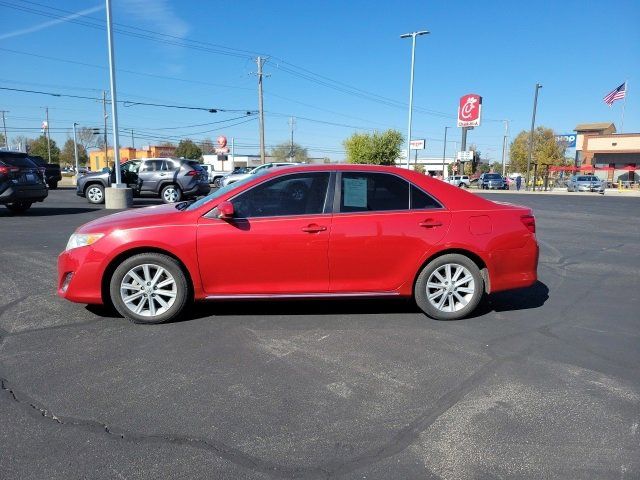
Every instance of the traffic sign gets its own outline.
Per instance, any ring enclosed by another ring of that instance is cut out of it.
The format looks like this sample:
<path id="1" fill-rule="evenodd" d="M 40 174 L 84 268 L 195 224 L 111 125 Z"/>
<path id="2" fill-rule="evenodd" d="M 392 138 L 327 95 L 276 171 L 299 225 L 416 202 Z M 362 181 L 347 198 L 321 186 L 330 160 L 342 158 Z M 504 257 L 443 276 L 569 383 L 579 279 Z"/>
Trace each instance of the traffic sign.
<path id="1" fill-rule="evenodd" d="M 471 161 L 473 160 L 474 152 L 472 151 L 461 151 L 457 152 L 457 160 L 462 161 Z"/>

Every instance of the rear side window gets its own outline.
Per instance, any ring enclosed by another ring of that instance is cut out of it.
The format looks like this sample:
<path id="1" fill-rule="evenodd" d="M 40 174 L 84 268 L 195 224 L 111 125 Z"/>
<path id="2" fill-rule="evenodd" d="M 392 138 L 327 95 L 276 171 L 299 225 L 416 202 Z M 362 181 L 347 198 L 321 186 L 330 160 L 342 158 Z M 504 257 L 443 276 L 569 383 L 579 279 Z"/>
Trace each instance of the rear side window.
<path id="1" fill-rule="evenodd" d="M 417 209 L 421 209 L 440 208 L 440 204 L 432 197 L 418 188 L 414 185 L 411 185 L 411 201 L 410 208 L 414 210 Z"/>
<path id="2" fill-rule="evenodd" d="M 409 182 L 394 175 L 382 173 L 372 173 L 342 172 L 340 212 L 355 212 L 401 210 L 407 210 L 409 206 Z"/>
<path id="3" fill-rule="evenodd" d="M 32 168 L 37 166 L 25 155 L 9 154 L 0 154 L 0 160 L 4 163 L 9 166 L 21 167 Z"/>

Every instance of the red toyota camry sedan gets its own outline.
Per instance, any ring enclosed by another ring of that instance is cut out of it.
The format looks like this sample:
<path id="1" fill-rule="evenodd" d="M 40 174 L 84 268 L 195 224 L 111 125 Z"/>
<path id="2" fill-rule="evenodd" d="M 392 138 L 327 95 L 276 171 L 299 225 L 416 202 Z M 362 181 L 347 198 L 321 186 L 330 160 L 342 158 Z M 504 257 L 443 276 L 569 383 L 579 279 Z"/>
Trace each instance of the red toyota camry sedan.
<path id="1" fill-rule="evenodd" d="M 485 293 L 531 286 L 537 279 L 538 246 L 535 235 L 535 220 L 529 208 L 490 201 L 436 179 L 399 168 L 356 165 L 308 165 L 274 169 L 224 187 L 199 200 L 120 212 L 85 224 L 72 234 L 58 262 L 58 295 L 71 301 L 89 304 L 112 303 L 121 315 L 137 323 L 160 323 L 179 317 L 189 302 L 207 300 L 342 297 L 413 297 L 422 312 L 435 319 L 458 319 L 472 313 Z"/>

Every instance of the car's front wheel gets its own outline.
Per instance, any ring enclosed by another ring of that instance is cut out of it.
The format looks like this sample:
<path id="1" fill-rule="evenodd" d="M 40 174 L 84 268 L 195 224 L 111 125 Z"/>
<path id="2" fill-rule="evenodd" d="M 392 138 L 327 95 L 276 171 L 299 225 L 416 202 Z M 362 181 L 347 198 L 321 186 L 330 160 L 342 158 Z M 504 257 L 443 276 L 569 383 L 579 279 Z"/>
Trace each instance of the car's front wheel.
<path id="1" fill-rule="evenodd" d="M 85 191 L 85 195 L 88 201 L 93 204 L 99 204 L 104 203 L 104 187 L 99 184 L 92 184 L 87 187 Z"/>
<path id="2" fill-rule="evenodd" d="M 174 203 L 179 201 L 182 197 L 182 192 L 178 186 L 174 185 L 167 185 L 162 189 L 161 193 L 161 197 L 164 203 Z"/>
<path id="3" fill-rule="evenodd" d="M 419 275 L 414 288 L 415 301 L 422 311 L 432 318 L 440 320 L 453 320 L 463 318 L 475 310 L 482 297 L 484 290 L 484 282 L 478 266 L 468 257 L 458 254 L 447 254 L 436 258 L 427 264 Z"/>
<path id="4" fill-rule="evenodd" d="M 115 269 L 110 282 L 110 295 L 114 306 L 119 313 L 134 323 L 155 324 L 166 322 L 178 318 L 185 308 L 189 299 L 189 289 L 186 277 L 177 261 L 167 255 L 156 253 L 142 253 L 126 259 Z"/>

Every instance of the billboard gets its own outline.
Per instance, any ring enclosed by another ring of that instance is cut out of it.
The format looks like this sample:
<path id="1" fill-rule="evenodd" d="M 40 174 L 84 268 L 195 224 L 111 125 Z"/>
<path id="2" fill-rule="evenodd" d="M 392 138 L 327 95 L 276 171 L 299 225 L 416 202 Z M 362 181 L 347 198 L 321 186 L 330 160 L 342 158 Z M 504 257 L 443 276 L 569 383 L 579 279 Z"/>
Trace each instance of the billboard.
<path id="1" fill-rule="evenodd" d="M 410 149 L 413 150 L 424 150 L 425 148 L 426 143 L 424 139 L 420 139 L 422 140 L 411 140 L 410 143 Z"/>
<path id="2" fill-rule="evenodd" d="M 555 135 L 556 144 L 557 143 L 563 144 L 566 148 L 575 148 L 576 146 L 577 133 L 571 133 L 569 134 L 563 134 Z"/>
<path id="3" fill-rule="evenodd" d="M 458 110 L 458 114 L 457 127 L 475 127 L 480 125 L 481 121 L 482 97 L 476 94 L 466 94 L 460 98 Z"/>

